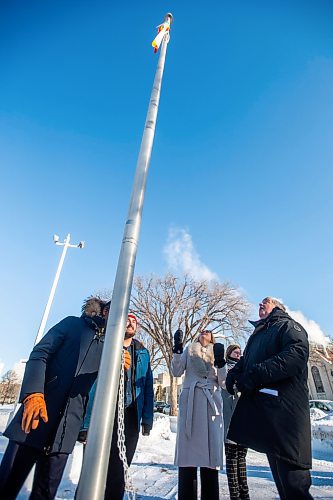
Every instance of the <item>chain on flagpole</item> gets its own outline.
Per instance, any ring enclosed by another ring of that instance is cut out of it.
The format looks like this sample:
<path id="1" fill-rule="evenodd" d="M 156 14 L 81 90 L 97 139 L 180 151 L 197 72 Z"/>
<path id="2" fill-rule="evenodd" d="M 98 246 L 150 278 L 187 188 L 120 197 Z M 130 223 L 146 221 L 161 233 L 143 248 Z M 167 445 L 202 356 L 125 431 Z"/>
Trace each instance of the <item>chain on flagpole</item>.
<path id="1" fill-rule="evenodd" d="M 126 491 L 128 500 L 135 500 L 135 493 L 132 482 L 130 474 L 129 467 L 127 460 L 126 451 L 125 436 L 124 407 L 124 390 L 125 380 L 124 373 L 125 372 L 124 365 L 124 351 L 123 349 L 121 365 L 119 388 L 118 397 L 118 411 L 117 422 L 118 426 L 117 431 L 117 444 L 119 452 L 119 457 L 122 462 L 123 466 L 125 483 L 125 491 Z"/>

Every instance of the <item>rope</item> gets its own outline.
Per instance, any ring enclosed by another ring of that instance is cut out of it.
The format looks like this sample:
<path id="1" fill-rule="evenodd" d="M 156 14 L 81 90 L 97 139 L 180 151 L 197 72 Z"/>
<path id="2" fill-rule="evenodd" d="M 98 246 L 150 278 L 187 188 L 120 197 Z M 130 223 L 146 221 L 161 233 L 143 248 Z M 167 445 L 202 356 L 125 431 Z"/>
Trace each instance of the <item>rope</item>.
<path id="1" fill-rule="evenodd" d="M 129 466 L 127 461 L 125 439 L 124 412 L 124 383 L 125 379 L 124 372 L 124 349 L 122 353 L 120 376 L 119 392 L 118 397 L 118 417 L 117 421 L 118 425 L 117 432 L 117 444 L 119 452 L 119 457 L 123 464 L 125 487 L 127 494 L 127 499 L 135 499 L 135 493 L 129 471 Z"/>

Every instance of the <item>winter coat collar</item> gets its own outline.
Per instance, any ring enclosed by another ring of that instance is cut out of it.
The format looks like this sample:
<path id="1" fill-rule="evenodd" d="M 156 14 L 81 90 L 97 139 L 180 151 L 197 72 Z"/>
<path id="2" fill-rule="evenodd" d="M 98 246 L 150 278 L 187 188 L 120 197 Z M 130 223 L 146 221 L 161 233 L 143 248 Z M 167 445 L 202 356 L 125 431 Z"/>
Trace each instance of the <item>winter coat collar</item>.
<path id="1" fill-rule="evenodd" d="M 146 349 L 144 345 L 138 340 L 134 338 L 133 337 L 131 345 L 133 345 L 135 350 L 137 351 L 140 350 L 144 350 Z"/>
<path id="2" fill-rule="evenodd" d="M 238 360 L 234 359 L 233 359 L 229 357 L 228 359 L 227 357 L 227 364 L 228 370 L 231 370 L 238 362 Z"/>
<path id="3" fill-rule="evenodd" d="M 189 357 L 191 361 L 192 366 L 197 375 L 201 377 L 207 377 L 209 372 L 212 367 L 214 363 L 214 359 L 213 344 L 209 343 L 207 347 L 202 347 L 199 341 L 194 343 L 190 344 L 188 350 Z"/>
<path id="4" fill-rule="evenodd" d="M 275 307 L 272 311 L 266 318 L 260 319 L 256 321 L 249 320 L 249 321 L 255 328 L 256 329 L 261 326 L 263 327 L 269 324 L 271 324 L 282 319 L 289 320 L 291 319 L 289 315 L 284 311 L 277 307 Z"/>
<path id="5" fill-rule="evenodd" d="M 95 316 L 91 317 L 84 314 L 83 313 L 82 317 L 89 327 L 97 332 L 102 333 L 104 333 L 105 323 L 105 318 L 99 317 L 101 316 Z"/>

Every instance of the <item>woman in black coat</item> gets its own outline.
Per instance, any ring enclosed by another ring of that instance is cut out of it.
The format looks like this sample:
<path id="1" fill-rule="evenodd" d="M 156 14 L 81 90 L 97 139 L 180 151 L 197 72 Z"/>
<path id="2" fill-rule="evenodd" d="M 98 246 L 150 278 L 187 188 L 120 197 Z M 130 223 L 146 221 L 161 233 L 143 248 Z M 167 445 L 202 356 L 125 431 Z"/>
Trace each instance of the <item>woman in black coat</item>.
<path id="1" fill-rule="evenodd" d="M 51 499 L 55 496 L 68 456 L 73 450 L 83 419 L 90 389 L 96 379 L 103 347 L 105 320 L 110 304 L 94 296 L 84 303 L 82 317 L 69 316 L 52 328 L 48 332 L 34 348 L 27 363 L 20 395 L 20 402 L 23 403 L 4 433 L 9 441 L 0 469 L 0 499 L 13 500 L 19 492 L 32 467 L 36 462 L 36 468 L 31 499 Z M 27 424 L 31 416 L 27 418 L 26 401 L 35 395 L 40 395 L 44 411 L 38 415 L 44 417 L 44 421 L 36 417 Z"/>
<path id="2" fill-rule="evenodd" d="M 252 323 L 256 327 L 248 342 L 243 356 L 235 367 L 228 372 L 226 383 L 229 392 L 234 394 L 235 384 L 241 394 L 229 427 L 228 438 L 242 445 L 267 454 L 274 478 L 281 498 L 290 500 L 312 498 L 309 492 L 311 481 L 309 470 L 312 462 L 311 451 L 311 434 L 307 379 L 307 366 L 309 351 L 307 334 L 303 327 L 292 319 L 287 313 L 284 306 L 276 299 L 267 296 L 259 305 L 260 320 Z"/>

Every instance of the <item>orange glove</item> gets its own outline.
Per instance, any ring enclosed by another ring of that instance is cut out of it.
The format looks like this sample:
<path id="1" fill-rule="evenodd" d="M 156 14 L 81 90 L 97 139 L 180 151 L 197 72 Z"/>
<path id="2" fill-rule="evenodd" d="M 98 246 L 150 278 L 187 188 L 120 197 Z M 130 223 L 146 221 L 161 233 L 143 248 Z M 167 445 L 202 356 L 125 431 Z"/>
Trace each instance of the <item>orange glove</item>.
<path id="1" fill-rule="evenodd" d="M 39 424 L 39 419 L 42 418 L 45 423 L 48 422 L 48 418 L 46 406 L 44 398 L 44 394 L 40 393 L 33 393 L 26 397 L 23 402 L 24 406 L 24 410 L 23 415 L 21 427 L 24 432 L 28 434 L 31 430 L 35 430 Z"/>
<path id="2" fill-rule="evenodd" d="M 128 350 L 124 349 L 124 368 L 126 371 L 130 368 L 131 364 L 131 356 Z"/>

